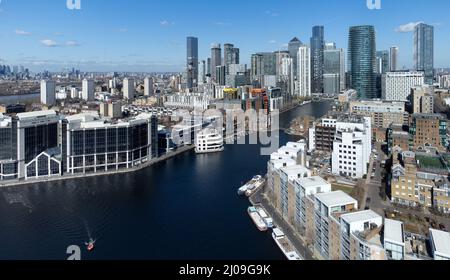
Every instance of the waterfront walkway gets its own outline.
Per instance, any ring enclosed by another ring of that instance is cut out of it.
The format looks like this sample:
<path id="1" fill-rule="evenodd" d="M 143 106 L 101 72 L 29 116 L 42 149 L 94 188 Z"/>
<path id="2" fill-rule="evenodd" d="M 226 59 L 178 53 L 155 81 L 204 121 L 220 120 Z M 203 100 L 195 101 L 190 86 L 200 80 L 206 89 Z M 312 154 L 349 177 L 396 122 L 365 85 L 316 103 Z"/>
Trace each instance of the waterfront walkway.
<path id="1" fill-rule="evenodd" d="M 269 201 L 264 194 L 265 189 L 267 185 L 267 181 L 264 186 L 257 191 L 254 195 L 250 197 L 250 202 L 254 205 L 261 205 L 267 213 L 273 220 L 275 225 L 281 228 L 285 234 L 292 243 L 296 250 L 300 255 L 303 260 L 314 260 L 312 252 L 307 248 L 306 244 L 299 233 L 301 233 L 283 219 L 281 214 L 271 205 Z"/>
<path id="2" fill-rule="evenodd" d="M 21 181 L 14 180 L 0 183 L 0 188 L 20 186 L 46 182 L 60 181 L 77 179 L 89 177 L 103 176 L 107 175 L 116 174 L 132 173 L 146 168 L 169 159 L 176 156 L 192 150 L 196 147 L 192 145 L 188 145 L 177 149 L 176 151 L 170 152 L 160 157 L 151 160 L 147 162 L 135 167 L 103 172 L 76 174 L 69 174 L 60 176 L 48 177 L 43 177 L 38 179 L 20 180 Z"/>

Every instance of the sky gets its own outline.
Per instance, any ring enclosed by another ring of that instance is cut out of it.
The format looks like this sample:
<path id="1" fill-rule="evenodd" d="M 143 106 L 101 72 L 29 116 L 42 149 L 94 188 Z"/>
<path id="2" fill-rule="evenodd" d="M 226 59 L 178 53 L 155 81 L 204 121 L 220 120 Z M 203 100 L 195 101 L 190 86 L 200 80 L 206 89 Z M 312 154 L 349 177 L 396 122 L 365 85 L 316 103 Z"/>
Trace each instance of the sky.
<path id="1" fill-rule="evenodd" d="M 374 25 L 377 32 L 377 50 L 383 50 L 395 45 L 400 48 L 399 63 L 401 67 L 412 68 L 413 49 L 412 45 L 413 35 L 411 28 L 415 23 L 424 22 L 435 26 L 435 64 L 437 68 L 450 67 L 450 24 L 447 19 L 450 8 L 450 0 L 381 0 L 381 9 L 368 10 L 366 0 L 220 0 L 81 0 L 81 9 L 67 9 L 67 0 L 0 0 L 0 64 L 23 65 L 33 71 L 49 70 L 56 71 L 74 67 L 83 71 L 113 71 L 126 72 L 183 71 L 186 60 L 186 36 L 199 37 L 199 59 L 206 59 L 210 54 L 210 44 L 215 43 L 232 43 L 241 50 L 241 63 L 248 63 L 252 53 L 285 49 L 287 43 L 295 36 L 305 43 L 309 43 L 312 25 L 324 25 L 326 42 L 336 42 L 338 47 L 347 49 L 349 27 L 355 25 Z"/>

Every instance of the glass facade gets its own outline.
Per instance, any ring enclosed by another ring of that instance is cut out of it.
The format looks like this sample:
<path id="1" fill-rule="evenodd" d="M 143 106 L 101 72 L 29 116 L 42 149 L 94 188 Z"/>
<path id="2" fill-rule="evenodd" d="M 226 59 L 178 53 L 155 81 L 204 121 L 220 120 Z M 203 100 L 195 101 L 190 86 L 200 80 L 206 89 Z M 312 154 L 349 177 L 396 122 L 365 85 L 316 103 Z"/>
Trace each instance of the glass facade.
<path id="1" fill-rule="evenodd" d="M 415 27 L 414 38 L 414 66 L 415 70 L 419 71 L 423 71 L 425 74 L 425 82 L 428 84 L 433 84 L 434 78 L 434 28 L 433 26 L 421 23 Z"/>
<path id="2" fill-rule="evenodd" d="M 312 93 L 323 93 L 323 83 L 324 61 L 324 50 L 325 46 L 324 35 L 324 26 L 314 26 L 312 30 L 311 45 L 311 65 L 312 71 L 311 80 Z"/>
<path id="3" fill-rule="evenodd" d="M 192 88 L 197 86 L 198 72 L 198 66 L 199 62 L 198 55 L 198 38 L 194 37 L 187 37 L 187 86 L 188 88 Z"/>
<path id="4" fill-rule="evenodd" d="M 58 123 L 53 123 L 55 124 L 42 125 L 34 127 L 25 128 L 25 163 L 28 163 L 37 157 L 38 155 L 47 150 L 58 146 Z"/>
<path id="5" fill-rule="evenodd" d="M 376 85 L 376 51 L 375 30 L 373 26 L 355 26 L 350 28 L 349 35 L 349 43 L 348 56 L 351 88 L 357 91 L 358 97 L 360 99 L 370 99 L 377 98 Z"/>

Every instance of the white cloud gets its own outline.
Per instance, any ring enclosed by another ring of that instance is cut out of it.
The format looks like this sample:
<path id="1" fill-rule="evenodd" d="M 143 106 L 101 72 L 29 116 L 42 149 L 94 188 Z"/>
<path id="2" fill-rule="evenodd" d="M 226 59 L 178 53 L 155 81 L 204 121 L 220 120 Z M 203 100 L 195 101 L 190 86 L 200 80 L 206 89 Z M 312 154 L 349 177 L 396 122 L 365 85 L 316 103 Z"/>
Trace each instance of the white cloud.
<path id="1" fill-rule="evenodd" d="M 421 22 L 412 22 L 402 25 L 401 25 L 394 31 L 402 33 L 413 32 L 415 28 L 418 24 L 423 23 L 423 22 L 419 21 Z"/>
<path id="2" fill-rule="evenodd" d="M 16 35 L 23 36 L 29 36 L 33 34 L 31 32 L 23 31 L 25 30 L 16 29 L 15 32 Z"/>
<path id="3" fill-rule="evenodd" d="M 76 41 L 67 41 L 66 44 L 66 46 L 72 47 L 76 46 L 80 46 L 80 43 Z"/>
<path id="4" fill-rule="evenodd" d="M 173 22 L 171 22 L 167 20 L 164 20 L 160 21 L 160 26 L 164 26 L 163 27 L 175 25 L 175 23 Z"/>
<path id="5" fill-rule="evenodd" d="M 45 46 L 46 47 L 54 47 L 58 46 L 57 42 L 53 40 L 49 39 L 43 39 L 45 40 L 41 40 L 41 44 Z"/>

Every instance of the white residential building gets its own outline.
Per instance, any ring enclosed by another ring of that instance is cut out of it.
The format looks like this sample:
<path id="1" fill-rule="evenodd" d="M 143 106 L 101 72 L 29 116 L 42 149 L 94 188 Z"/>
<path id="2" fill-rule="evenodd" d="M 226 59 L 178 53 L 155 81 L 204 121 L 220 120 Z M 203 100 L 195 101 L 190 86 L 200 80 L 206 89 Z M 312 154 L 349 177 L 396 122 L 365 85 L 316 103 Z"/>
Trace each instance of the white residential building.
<path id="1" fill-rule="evenodd" d="M 93 101 L 95 97 L 94 94 L 95 90 L 94 85 L 94 81 L 90 79 L 84 79 L 82 83 L 82 99 L 86 101 Z"/>
<path id="2" fill-rule="evenodd" d="M 309 46 L 303 46 L 299 48 L 298 57 L 298 76 L 297 80 L 298 88 L 298 95 L 301 97 L 311 97 L 311 50 Z"/>
<path id="3" fill-rule="evenodd" d="M 425 84 L 425 77 L 423 72 L 389 72 L 384 74 L 382 78 L 382 99 L 390 101 L 408 101 L 411 93 L 411 88 Z"/>
<path id="4" fill-rule="evenodd" d="M 123 81 L 123 95 L 124 99 L 133 100 L 135 97 L 135 92 L 134 79 L 125 78 Z"/>
<path id="5" fill-rule="evenodd" d="M 404 260 L 406 252 L 405 245 L 405 232 L 403 223 L 395 220 L 385 219 L 384 226 L 384 247 L 386 251 L 386 258 L 389 260 Z"/>
<path id="6" fill-rule="evenodd" d="M 56 85 L 55 81 L 47 80 L 42 80 L 41 83 L 41 91 L 40 95 L 41 99 L 41 103 L 50 106 L 54 106 L 56 103 Z"/>
<path id="7" fill-rule="evenodd" d="M 144 96 L 150 96 L 154 94 L 154 90 L 153 79 L 152 77 L 146 77 L 144 80 Z"/>
<path id="8" fill-rule="evenodd" d="M 450 260 L 450 233 L 448 232 L 441 231 L 432 229 L 430 229 L 430 238 L 433 255 L 435 260 Z"/>
<path id="9" fill-rule="evenodd" d="M 371 124 L 371 118 L 367 117 L 363 117 L 356 115 L 343 115 L 338 117 L 336 124 L 336 130 L 335 139 L 333 143 L 332 166 L 332 171 L 334 175 L 347 176 L 353 178 L 361 178 L 367 174 L 367 166 L 370 160 L 371 150 L 372 131 Z"/>

